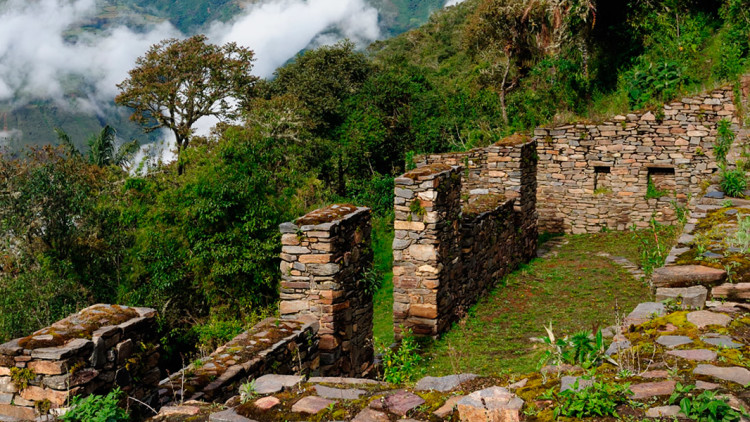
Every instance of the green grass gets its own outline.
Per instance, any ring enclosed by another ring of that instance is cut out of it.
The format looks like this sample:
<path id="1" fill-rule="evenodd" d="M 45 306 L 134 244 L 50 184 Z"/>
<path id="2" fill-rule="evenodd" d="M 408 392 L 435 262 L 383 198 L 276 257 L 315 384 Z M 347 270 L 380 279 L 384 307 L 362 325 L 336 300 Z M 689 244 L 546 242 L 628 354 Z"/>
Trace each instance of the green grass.
<path id="1" fill-rule="evenodd" d="M 393 262 L 392 243 L 394 235 L 393 218 L 373 218 L 372 244 L 374 253 L 374 267 L 381 276 L 381 286 L 374 296 L 374 334 L 376 349 L 389 345 L 394 342 L 393 329 L 393 279 L 392 267 Z"/>
<path id="2" fill-rule="evenodd" d="M 591 235 L 568 236 L 568 244 L 560 247 L 558 256 L 545 259 L 536 259 L 505 278 L 496 288 L 469 311 L 469 316 L 458 323 L 438 341 L 426 343 L 423 353 L 426 359 L 423 364 L 428 375 L 438 376 L 461 372 L 470 372 L 486 375 L 500 375 L 504 373 L 525 373 L 535 370 L 539 357 L 538 345 L 529 341 L 529 337 L 544 335 L 543 325 L 552 324 L 556 334 L 561 335 L 584 329 L 608 326 L 614 324 L 616 303 L 622 313 L 631 311 L 637 303 L 651 299 L 649 287 L 643 282 L 637 281 L 626 271 L 605 257 L 596 256 L 596 252 L 606 252 L 618 256 L 624 256 L 636 264 L 640 263 L 639 243 L 632 232 L 612 232 Z M 387 274 L 383 287 L 375 296 L 375 335 L 382 344 L 392 341 L 392 274 Z M 384 232 L 383 227 L 376 224 L 375 237 L 376 263 L 384 265 L 391 260 L 389 247 L 393 232 Z M 671 241 L 677 231 L 664 226 L 659 234 L 663 241 Z"/>

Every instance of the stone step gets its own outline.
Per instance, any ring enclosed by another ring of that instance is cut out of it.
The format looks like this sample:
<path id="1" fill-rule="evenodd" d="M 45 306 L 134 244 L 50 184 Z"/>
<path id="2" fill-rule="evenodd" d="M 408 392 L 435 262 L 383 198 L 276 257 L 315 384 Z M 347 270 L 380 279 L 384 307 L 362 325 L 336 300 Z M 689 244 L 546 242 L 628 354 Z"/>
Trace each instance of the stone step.
<path id="1" fill-rule="evenodd" d="M 659 268 L 654 271 L 652 278 L 654 287 L 686 287 L 699 285 L 710 286 L 721 284 L 726 278 L 726 271 L 719 269 L 698 265 L 684 265 L 680 266 L 672 266 Z"/>
<path id="2" fill-rule="evenodd" d="M 726 283 L 712 288 L 711 293 L 713 298 L 718 298 L 730 300 L 743 300 L 745 301 L 750 300 L 750 283 Z"/>
<path id="3" fill-rule="evenodd" d="M 692 286 L 691 287 L 677 288 L 670 288 L 662 287 L 656 289 L 656 301 L 662 301 L 672 299 L 679 303 L 683 309 L 688 308 L 695 308 L 702 309 L 705 305 L 707 297 L 708 291 L 704 286 Z"/>

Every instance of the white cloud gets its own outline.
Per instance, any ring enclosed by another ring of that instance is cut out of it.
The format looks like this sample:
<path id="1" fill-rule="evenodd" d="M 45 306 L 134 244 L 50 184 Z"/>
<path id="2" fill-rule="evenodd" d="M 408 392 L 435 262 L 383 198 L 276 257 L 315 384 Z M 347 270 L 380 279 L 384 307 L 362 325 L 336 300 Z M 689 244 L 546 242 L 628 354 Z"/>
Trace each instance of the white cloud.
<path id="1" fill-rule="evenodd" d="M 447 7 L 456 5 L 463 2 L 465 0 L 447 0 L 444 7 Z"/>

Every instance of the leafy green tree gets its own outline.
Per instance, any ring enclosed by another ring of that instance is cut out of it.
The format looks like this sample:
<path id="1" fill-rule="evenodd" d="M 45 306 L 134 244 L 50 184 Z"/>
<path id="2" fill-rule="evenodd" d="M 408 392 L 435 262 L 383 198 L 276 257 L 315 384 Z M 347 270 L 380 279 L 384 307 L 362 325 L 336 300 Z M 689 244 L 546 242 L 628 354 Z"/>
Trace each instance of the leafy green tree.
<path id="1" fill-rule="evenodd" d="M 178 173 L 183 174 L 184 165 L 180 160 L 181 154 L 189 144 L 193 131 L 193 126 L 201 117 L 214 116 L 222 119 L 235 116 L 235 102 L 247 100 L 258 77 L 251 75 L 254 52 L 230 42 L 223 46 L 208 44 L 204 35 L 197 35 L 184 40 L 169 39 L 152 46 L 144 56 L 137 59 L 135 68 L 130 71 L 127 79 L 118 85 L 120 93 L 115 99 L 115 103 L 132 108 L 133 113 L 130 119 L 140 124 L 149 132 L 162 128 L 171 130 L 176 139 L 178 160 Z"/>

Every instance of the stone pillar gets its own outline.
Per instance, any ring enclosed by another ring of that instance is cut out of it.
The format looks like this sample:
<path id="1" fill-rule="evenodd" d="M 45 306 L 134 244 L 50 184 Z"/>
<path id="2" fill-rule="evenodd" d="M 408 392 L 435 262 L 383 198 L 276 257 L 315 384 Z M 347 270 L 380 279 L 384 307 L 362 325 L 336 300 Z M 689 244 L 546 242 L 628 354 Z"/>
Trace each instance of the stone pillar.
<path id="1" fill-rule="evenodd" d="M 410 171 L 395 180 L 395 236 L 393 244 L 394 264 L 394 331 L 397 340 L 403 337 L 403 330 L 410 329 L 417 335 L 435 336 L 446 329 L 452 315 L 453 297 L 448 285 L 455 272 L 460 269 L 461 168 L 440 164 L 432 164 Z"/>
<path id="2" fill-rule="evenodd" d="M 367 371 L 373 359 L 372 329 L 373 319 L 372 289 L 368 287 L 366 274 L 372 267 L 371 231 L 370 210 L 349 205 L 333 205 L 312 212 L 292 222 L 281 224 L 282 239 L 281 270 L 282 275 L 280 311 L 282 319 L 297 320 L 313 317 L 319 321 L 320 372 L 324 375 L 360 376 Z"/>
<path id="3" fill-rule="evenodd" d="M 87 396 L 93 393 L 105 394 L 117 386 L 130 396 L 155 406 L 158 400 L 157 390 L 160 377 L 158 345 L 156 341 L 155 309 L 100 304 L 89 307 L 27 337 L 16 339 L 0 346 L 0 419 L 7 417 L 33 421 L 38 416 L 44 416 L 54 409 L 66 407 L 70 398 L 77 395 Z"/>

